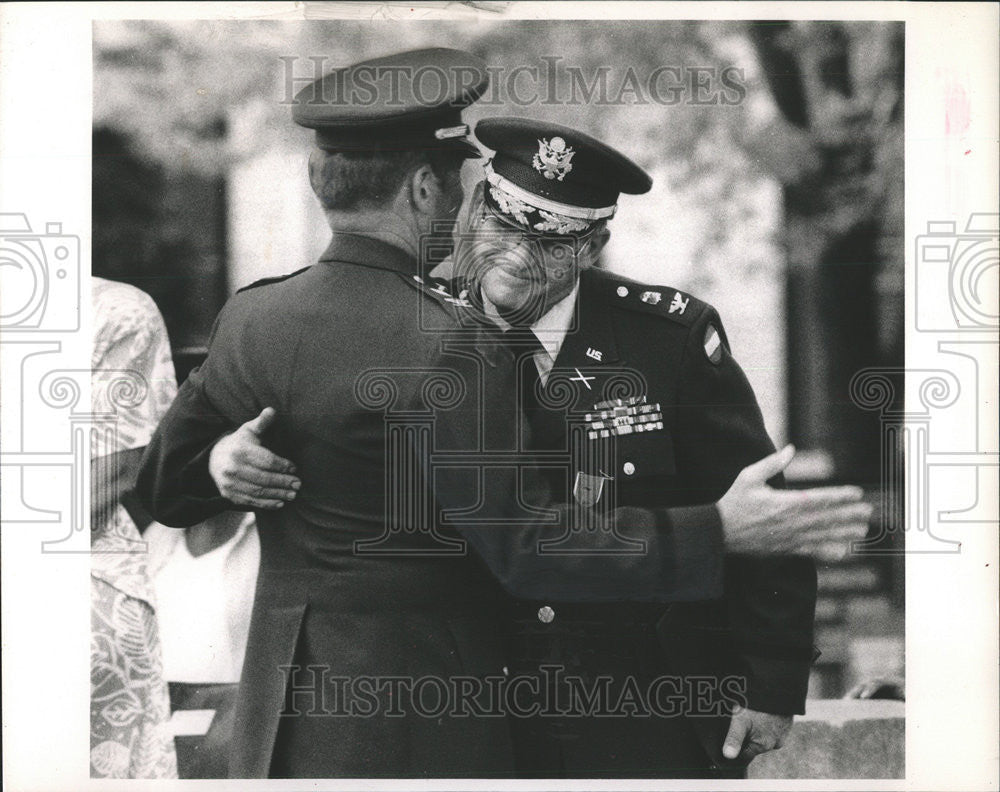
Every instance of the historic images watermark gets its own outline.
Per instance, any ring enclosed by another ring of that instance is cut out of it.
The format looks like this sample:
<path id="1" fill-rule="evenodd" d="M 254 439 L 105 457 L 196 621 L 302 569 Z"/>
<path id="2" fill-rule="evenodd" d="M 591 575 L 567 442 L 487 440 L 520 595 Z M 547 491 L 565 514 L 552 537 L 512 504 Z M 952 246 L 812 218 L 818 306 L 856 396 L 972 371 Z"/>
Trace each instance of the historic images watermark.
<path id="1" fill-rule="evenodd" d="M 23 331 L 56 333 L 77 331 L 80 326 L 81 274 L 80 269 L 80 241 L 78 235 L 64 234 L 61 222 L 46 222 L 44 233 L 34 230 L 24 213 L 1 213 L 0 218 L 0 271 L 3 277 L 3 289 L 0 298 L 0 328 L 4 333 Z"/>
<path id="2" fill-rule="evenodd" d="M 362 67 L 353 71 L 350 86 L 342 78 L 325 81 L 321 93 L 311 99 L 310 103 L 362 107 L 378 105 L 387 107 L 402 106 L 412 101 L 431 107 L 439 106 L 454 85 L 470 89 L 488 75 L 489 85 L 477 106 L 534 106 L 589 105 L 732 106 L 742 104 L 747 94 L 744 69 L 734 66 L 686 66 L 663 64 L 647 69 L 614 69 L 610 66 L 585 67 L 571 63 L 561 56 L 541 55 L 536 62 L 513 67 L 489 66 L 482 70 L 468 67 L 445 68 L 430 64 L 416 68 L 398 65 Z M 325 56 L 290 56 L 279 57 L 282 64 L 282 104 L 292 104 L 297 91 L 332 72 L 338 65 Z"/>
<path id="3" fill-rule="evenodd" d="M 869 554 L 895 554 L 960 553 L 959 527 L 986 526 L 995 529 L 996 521 L 982 518 L 982 507 L 995 484 L 1000 467 L 996 436 L 989 430 L 990 422 L 981 411 L 989 406 L 996 384 L 997 331 L 1000 326 L 996 289 L 1000 260 L 1000 214 L 972 213 L 963 226 L 954 220 L 927 221 L 926 232 L 915 238 L 914 320 L 916 330 L 937 340 L 937 351 L 950 366 L 935 368 L 897 367 L 863 369 L 850 382 L 850 398 L 859 408 L 877 412 L 880 420 L 883 517 L 880 534 L 854 544 L 853 552 Z M 930 493 L 935 477 L 960 477 L 970 485 L 971 500 L 960 507 L 935 513 L 930 509 Z M 949 416 L 961 414 L 970 433 L 950 432 Z M 898 529 L 908 531 L 906 546 L 882 541 Z"/>
<path id="4" fill-rule="evenodd" d="M 140 406 L 149 396 L 149 384 L 141 372 L 130 369 L 94 369 L 54 365 L 52 356 L 61 354 L 64 339 L 81 331 L 83 291 L 86 281 L 81 265 L 80 236 L 63 232 L 62 222 L 45 222 L 44 231 L 35 230 L 24 213 L 0 213 L 0 268 L 3 278 L 0 323 L 4 355 L 20 364 L 7 370 L 17 375 L 4 383 L 5 411 L 17 414 L 4 437 L 2 471 L 5 522 L 58 527 L 58 536 L 47 535 L 40 543 L 44 553 L 91 553 L 91 544 L 83 533 L 106 529 L 104 553 L 146 553 L 146 543 L 120 533 L 112 516 L 123 493 L 109 463 L 93 465 L 92 460 L 104 460 L 119 447 L 120 413 Z M 38 438 L 38 422 L 65 427 L 69 441 L 58 450 Z M 108 494 L 95 509 L 95 498 L 87 510 L 88 485 L 106 488 Z M 58 489 L 43 490 L 35 484 L 43 479 L 58 483 Z"/>
<path id="5" fill-rule="evenodd" d="M 643 681 L 634 676 L 582 675 L 570 673 L 560 664 L 541 664 L 538 674 L 454 675 L 450 676 L 362 675 L 352 677 L 331 674 L 328 665 L 280 665 L 287 697 L 282 717 L 418 717 L 430 719 L 445 717 L 549 717 L 553 718 L 694 717 L 718 717 L 730 714 L 734 708 L 747 706 L 747 678 L 735 675 L 725 677 L 662 675 Z"/>
<path id="6" fill-rule="evenodd" d="M 70 538 L 85 530 L 89 521 L 84 507 L 90 447 L 88 404 L 85 415 L 77 412 L 85 388 L 78 379 L 90 376 L 89 369 L 81 373 L 63 366 L 63 342 L 80 331 L 82 288 L 80 236 L 64 232 L 62 222 L 32 223 L 24 213 L 0 213 L 0 271 L 3 281 L 0 303 L 0 342 L 5 360 L 3 449 L 0 458 L 5 524 L 26 524 L 62 533 L 61 539 L 41 541 L 42 551 L 64 552 Z M 67 443 L 55 448 L 49 435 L 56 422 L 64 424 L 68 433 Z M 66 409 L 73 411 L 66 424 Z"/>
<path id="7" fill-rule="evenodd" d="M 917 272 L 914 288 L 916 299 L 915 322 L 919 332 L 996 332 L 999 320 L 996 297 L 997 271 L 1000 266 L 1000 215 L 974 212 L 967 220 L 962 230 L 954 220 L 928 221 L 925 233 L 918 235 L 915 245 L 915 265 Z"/>

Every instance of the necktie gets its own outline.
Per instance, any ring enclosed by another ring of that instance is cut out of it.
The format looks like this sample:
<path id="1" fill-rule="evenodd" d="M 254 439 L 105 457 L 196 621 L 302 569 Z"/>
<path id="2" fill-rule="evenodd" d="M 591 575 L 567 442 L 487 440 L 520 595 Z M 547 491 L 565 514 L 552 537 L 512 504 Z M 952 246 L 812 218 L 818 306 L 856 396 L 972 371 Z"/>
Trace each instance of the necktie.
<path id="1" fill-rule="evenodd" d="M 537 352 L 544 351 L 544 347 L 530 329 L 514 328 L 504 333 L 503 338 L 513 354 L 518 373 L 518 393 L 519 403 L 531 430 L 531 441 L 529 446 L 536 449 L 545 448 L 564 426 L 564 416 L 546 407 L 543 400 L 539 398 L 542 388 L 538 368 L 534 357 Z"/>

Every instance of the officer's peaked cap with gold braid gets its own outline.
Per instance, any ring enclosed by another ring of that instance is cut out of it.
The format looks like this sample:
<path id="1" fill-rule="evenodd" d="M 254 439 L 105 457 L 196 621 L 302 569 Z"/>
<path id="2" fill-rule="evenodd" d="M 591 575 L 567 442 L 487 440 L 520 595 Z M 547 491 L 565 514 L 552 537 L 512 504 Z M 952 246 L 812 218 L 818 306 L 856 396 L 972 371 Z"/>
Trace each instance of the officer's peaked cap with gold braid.
<path id="1" fill-rule="evenodd" d="M 499 213 L 507 220 L 532 232 L 558 234 L 581 234 L 614 215 L 619 194 L 644 194 L 651 188 L 652 180 L 645 171 L 622 153 L 583 132 L 557 124 L 525 118 L 503 117 L 483 119 L 476 124 L 475 133 L 481 144 L 495 152 L 493 159 L 486 164 L 485 200 L 492 210 Z"/>

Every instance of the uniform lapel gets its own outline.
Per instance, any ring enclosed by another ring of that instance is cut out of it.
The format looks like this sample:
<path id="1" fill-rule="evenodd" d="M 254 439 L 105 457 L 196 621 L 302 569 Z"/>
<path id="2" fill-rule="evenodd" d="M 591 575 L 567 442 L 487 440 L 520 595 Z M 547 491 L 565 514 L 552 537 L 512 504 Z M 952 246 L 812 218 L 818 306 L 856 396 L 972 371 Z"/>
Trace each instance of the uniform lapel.
<path id="1" fill-rule="evenodd" d="M 547 387 L 558 382 L 560 387 L 571 387 L 575 396 L 569 409 L 574 412 L 588 412 L 597 403 L 607 398 L 606 391 L 610 379 L 621 373 L 617 339 L 610 307 L 602 303 L 590 270 L 584 270 L 581 274 L 576 308 L 572 323 L 555 362 Z"/>

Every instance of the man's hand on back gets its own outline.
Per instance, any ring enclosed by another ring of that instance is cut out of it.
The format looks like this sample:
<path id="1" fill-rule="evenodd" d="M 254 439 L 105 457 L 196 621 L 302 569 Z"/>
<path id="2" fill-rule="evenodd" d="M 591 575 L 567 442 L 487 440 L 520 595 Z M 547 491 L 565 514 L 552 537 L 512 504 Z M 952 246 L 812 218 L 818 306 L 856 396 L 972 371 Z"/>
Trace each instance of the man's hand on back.
<path id="1" fill-rule="evenodd" d="M 209 454 L 209 472 L 221 494 L 235 504 L 255 509 L 276 510 L 295 498 L 302 481 L 295 476 L 296 468 L 290 461 L 276 455 L 263 445 L 262 436 L 275 419 L 276 411 L 268 406 L 254 419 L 242 425 L 234 432 L 219 440 Z"/>
<path id="2" fill-rule="evenodd" d="M 790 445 L 743 469 L 730 489 L 717 504 L 722 522 L 726 548 L 728 552 L 751 554 L 774 554 L 789 553 L 810 555 L 828 561 L 843 558 L 850 549 L 850 541 L 864 539 L 873 508 L 861 500 L 863 493 L 859 487 L 845 486 L 795 490 L 774 489 L 767 484 L 768 480 L 785 469 L 794 455 L 794 448 Z"/>

